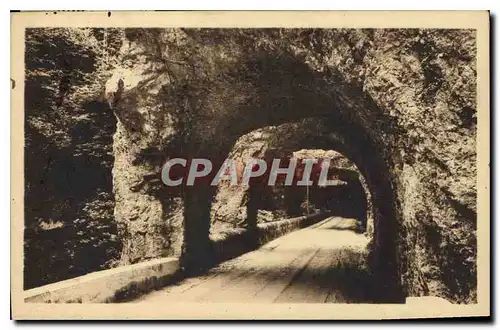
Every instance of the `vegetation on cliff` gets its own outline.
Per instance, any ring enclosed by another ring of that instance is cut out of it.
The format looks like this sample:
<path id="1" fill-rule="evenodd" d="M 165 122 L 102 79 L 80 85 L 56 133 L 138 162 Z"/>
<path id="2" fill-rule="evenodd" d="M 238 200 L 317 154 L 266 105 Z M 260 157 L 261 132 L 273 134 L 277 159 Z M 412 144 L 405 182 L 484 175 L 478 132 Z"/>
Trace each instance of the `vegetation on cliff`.
<path id="1" fill-rule="evenodd" d="M 119 256 L 120 246 L 113 217 L 114 200 L 111 173 L 113 165 L 112 137 L 116 124 L 114 115 L 102 98 L 104 83 L 109 77 L 103 57 L 104 29 L 26 29 L 25 71 L 25 260 L 24 287 L 29 288 L 70 278 L 112 266 Z M 107 31 L 107 37 L 117 39 L 117 31 Z M 121 46 L 115 40 L 114 47 L 109 47 L 109 52 L 116 51 Z"/>

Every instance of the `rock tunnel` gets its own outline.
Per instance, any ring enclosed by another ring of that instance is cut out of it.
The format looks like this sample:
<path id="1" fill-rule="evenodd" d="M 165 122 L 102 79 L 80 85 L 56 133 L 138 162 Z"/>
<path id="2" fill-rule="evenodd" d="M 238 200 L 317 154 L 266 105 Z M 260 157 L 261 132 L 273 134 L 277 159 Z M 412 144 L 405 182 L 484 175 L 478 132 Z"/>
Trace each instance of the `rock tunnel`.
<path id="1" fill-rule="evenodd" d="M 136 31 L 146 43 L 139 44 L 131 33 L 129 46 L 143 51 L 149 64 L 148 71 L 142 63 L 135 71 L 117 70 L 107 85 L 108 97 L 118 120 L 114 141 L 115 164 L 113 172 L 116 200 L 115 217 L 119 224 L 124 245 L 121 261 L 128 263 L 164 255 L 169 248 L 164 238 L 172 229 L 166 225 L 173 195 L 183 198 L 183 240 L 181 261 L 184 268 L 193 273 L 202 272 L 213 264 L 210 249 L 210 210 L 215 191 L 213 187 L 200 185 L 192 187 L 184 186 L 181 191 L 169 192 L 163 187 L 156 188 L 154 193 L 130 190 L 135 182 L 167 159 L 179 157 L 221 160 L 227 158 L 238 138 L 256 129 L 312 119 L 326 130 L 321 136 L 305 138 L 300 147 L 336 149 L 354 162 L 366 180 L 373 204 L 374 236 L 371 257 L 371 268 L 383 289 L 393 293 L 393 300 L 412 294 L 433 294 L 450 297 L 450 288 L 454 285 L 447 275 L 430 277 L 421 273 L 419 264 L 442 265 L 443 261 L 417 255 L 411 251 L 414 239 L 426 253 L 434 250 L 433 243 L 418 237 L 421 226 L 438 230 L 429 220 L 417 220 L 431 214 L 424 187 L 412 190 L 416 177 L 422 177 L 424 170 L 416 175 L 409 173 L 417 168 L 401 151 L 407 142 L 407 133 L 380 94 L 369 92 L 354 79 L 342 73 L 341 65 L 326 64 L 312 54 L 327 52 L 329 47 L 321 47 L 322 31 L 288 32 L 298 39 L 286 43 L 281 31 L 275 30 L 260 32 L 242 30 L 225 32 L 211 29 L 161 31 L 152 29 Z M 356 31 L 346 37 L 377 39 L 373 34 Z M 427 206 L 416 212 L 409 197 L 422 201 Z M 147 153 L 157 155 L 154 161 L 137 161 Z M 304 40 L 314 35 L 319 42 L 315 45 L 306 44 Z M 466 287 L 455 298 L 459 301 L 469 294 Z M 211 42 L 203 42 L 203 35 L 212 36 Z M 124 86 L 117 85 L 118 78 L 125 82 Z M 179 50 L 180 43 L 186 51 Z M 451 269 L 456 265 L 446 264 Z M 414 156 L 422 152 L 415 150 Z"/>
<path id="2" fill-rule="evenodd" d="M 389 170 L 383 166 L 381 158 L 373 144 L 360 137 L 367 134 L 362 130 L 351 127 L 347 130 L 341 130 L 337 127 L 349 124 L 336 117 L 331 120 L 328 116 L 315 119 L 326 124 L 333 131 L 327 138 L 316 137 L 314 142 L 298 144 L 303 148 L 317 148 L 321 146 L 341 151 L 356 163 L 367 181 L 368 187 L 373 197 L 374 234 L 372 258 L 372 270 L 377 275 L 379 285 L 385 286 L 383 290 L 394 292 L 394 295 L 401 295 L 400 289 L 398 264 L 396 251 L 397 229 L 398 215 L 396 209 Z M 185 241 L 182 258 L 186 269 L 202 271 L 212 265 L 211 261 L 209 236 L 210 212 L 210 201 L 202 207 L 202 202 L 213 200 L 215 190 L 207 187 L 205 191 L 199 188 L 193 187 L 184 200 L 185 233 L 184 240 L 192 240 L 196 244 L 190 247 L 190 241 Z M 273 122 L 273 124 L 281 124 L 281 122 Z M 347 131 L 355 132 L 347 135 Z M 190 220 L 193 227 L 189 227 Z M 283 117 L 285 124 L 287 119 Z"/>
<path id="3" fill-rule="evenodd" d="M 266 56 L 244 65 L 251 68 L 254 77 L 249 77 L 245 80 L 227 81 L 219 82 L 229 85 L 218 95 L 211 94 L 207 97 L 216 99 L 219 107 L 227 108 L 229 118 L 209 117 L 198 123 L 199 127 L 193 128 L 189 149 L 190 157 L 227 157 L 232 146 L 238 137 L 253 130 L 271 125 L 278 125 L 309 118 L 315 118 L 329 128 L 331 133 L 330 139 L 315 141 L 315 147 L 327 144 L 329 148 L 341 151 L 355 162 L 367 179 L 368 186 L 373 195 L 374 215 L 374 263 L 380 277 L 391 283 L 398 283 L 400 279 L 396 251 L 397 227 L 398 217 L 394 194 L 392 189 L 391 174 L 387 166 L 387 147 L 371 136 L 374 132 L 385 127 L 371 127 L 376 123 L 383 122 L 382 112 L 358 90 L 339 90 L 338 86 L 347 86 L 339 78 L 312 72 L 300 62 L 294 63 L 289 59 L 277 60 Z M 181 257 L 185 268 L 195 273 L 207 269 L 213 264 L 210 252 L 209 230 L 211 201 L 215 192 L 213 188 L 206 186 L 184 187 L 184 244 Z M 215 127 L 213 132 L 201 127 Z M 236 77 L 243 76 L 239 72 Z M 235 100 L 235 94 L 239 100 Z"/>

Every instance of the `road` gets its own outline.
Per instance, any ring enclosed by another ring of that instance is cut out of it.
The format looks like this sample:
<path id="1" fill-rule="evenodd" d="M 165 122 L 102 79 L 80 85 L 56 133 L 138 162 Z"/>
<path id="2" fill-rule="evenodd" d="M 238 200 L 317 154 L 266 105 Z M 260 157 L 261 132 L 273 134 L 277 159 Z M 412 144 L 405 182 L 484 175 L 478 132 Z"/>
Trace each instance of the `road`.
<path id="1" fill-rule="evenodd" d="M 373 285 L 366 269 L 367 237 L 354 231 L 354 220 L 332 217 L 310 227 L 293 232 L 272 241 L 256 250 L 220 264 L 204 276 L 185 279 L 177 284 L 140 297 L 131 303 L 222 302 L 259 302 L 263 303 L 276 302 L 337 303 L 352 303 L 373 302 L 371 291 Z"/>

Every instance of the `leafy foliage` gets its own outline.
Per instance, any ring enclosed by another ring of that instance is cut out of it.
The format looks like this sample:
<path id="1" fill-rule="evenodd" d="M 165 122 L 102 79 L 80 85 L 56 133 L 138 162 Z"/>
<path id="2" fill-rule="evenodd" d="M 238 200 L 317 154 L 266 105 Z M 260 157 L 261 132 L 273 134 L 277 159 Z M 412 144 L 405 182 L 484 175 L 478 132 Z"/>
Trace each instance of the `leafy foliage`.
<path id="1" fill-rule="evenodd" d="M 25 289 L 84 274 L 110 266 L 118 257 L 120 246 L 113 220 L 114 197 L 112 193 L 111 171 L 113 160 L 111 145 L 115 124 L 114 116 L 105 102 L 100 101 L 104 82 L 108 76 L 105 50 L 116 51 L 119 46 L 116 41 L 106 48 L 104 42 L 104 31 L 100 29 L 26 29 L 25 138 L 25 282 Z M 119 31 L 107 31 L 114 39 L 119 38 Z"/>

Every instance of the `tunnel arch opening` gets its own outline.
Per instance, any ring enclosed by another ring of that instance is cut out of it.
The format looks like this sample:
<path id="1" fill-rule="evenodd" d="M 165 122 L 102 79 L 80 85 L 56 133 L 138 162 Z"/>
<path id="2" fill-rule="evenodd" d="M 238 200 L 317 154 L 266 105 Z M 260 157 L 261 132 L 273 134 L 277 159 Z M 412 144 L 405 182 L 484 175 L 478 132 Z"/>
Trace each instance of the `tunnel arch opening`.
<path id="1" fill-rule="evenodd" d="M 363 133 L 353 134 L 345 133 L 352 130 L 352 126 L 342 129 L 338 129 L 337 118 L 330 118 L 327 116 L 311 117 L 289 123 L 285 123 L 280 125 L 295 124 L 309 125 L 315 127 L 309 134 L 299 135 L 300 139 L 293 144 L 295 148 L 299 148 L 336 150 L 350 160 L 359 171 L 361 176 L 366 184 L 366 190 L 370 196 L 371 211 L 368 230 L 373 234 L 370 244 L 369 262 L 374 281 L 379 287 L 379 296 L 384 296 L 388 302 L 401 302 L 404 296 L 400 281 L 397 254 L 397 216 L 394 197 L 390 180 L 391 176 L 373 144 L 367 138 Z M 210 212 L 217 190 L 210 186 L 207 191 L 208 201 L 206 207 Z M 208 234 L 210 231 L 210 225 L 214 218 L 208 213 L 209 221 L 205 222 Z M 291 150 L 289 145 L 287 150 Z M 228 156 L 232 153 L 228 152 Z"/>
<path id="2" fill-rule="evenodd" d="M 404 261 L 398 258 L 402 244 L 397 243 L 402 216 L 395 193 L 398 182 L 397 153 L 390 148 L 396 144 L 397 132 L 394 119 L 383 112 L 364 90 L 354 81 L 350 81 L 336 69 L 334 64 L 326 62 L 302 45 L 300 37 L 319 31 L 311 30 L 299 32 L 291 29 L 288 42 L 280 42 L 282 30 L 272 29 L 263 31 L 245 30 L 184 29 L 175 35 L 192 47 L 195 56 L 183 66 L 167 67 L 168 77 L 160 88 L 162 107 L 173 118 L 166 118 L 162 127 L 178 129 L 179 150 L 185 158 L 210 158 L 225 159 L 239 137 L 256 129 L 268 126 L 274 126 L 306 119 L 317 119 L 328 127 L 329 136 L 333 136 L 326 149 L 338 150 L 353 161 L 366 179 L 373 200 L 374 212 L 373 269 L 388 285 L 401 286 L 401 273 L 405 271 Z M 183 198 L 183 238 L 181 264 L 183 268 L 195 273 L 212 265 L 210 253 L 210 211 L 215 188 L 208 186 L 183 187 L 181 194 Z M 133 109 L 137 102 L 149 106 L 146 101 L 133 95 L 142 88 L 148 88 L 142 85 L 122 101 L 123 109 L 114 110 L 136 114 Z M 217 37 L 209 43 L 202 43 L 204 34 Z M 175 68 L 175 80 L 168 72 Z M 130 132 L 133 125 L 124 122 Z M 139 118 L 146 120 L 140 113 Z M 165 65 L 166 60 L 158 64 Z"/>
<path id="3" fill-rule="evenodd" d="M 331 126 L 330 131 L 362 149 L 350 148 L 357 165 L 376 174 L 366 177 L 377 206 L 374 263 L 405 290 L 408 296 L 433 294 L 458 302 L 476 301 L 476 237 L 474 217 L 477 213 L 475 199 L 475 126 L 464 129 L 456 119 L 463 107 L 474 100 L 474 78 L 459 88 L 465 97 L 456 102 L 441 102 L 455 95 L 450 86 L 442 86 L 438 98 L 430 100 L 418 97 L 428 84 L 421 76 L 421 52 L 412 43 L 399 47 L 398 40 L 409 36 L 418 41 L 423 35 L 445 53 L 449 50 L 440 35 L 454 44 L 466 39 L 465 54 L 474 54 L 473 34 L 448 31 L 408 31 L 345 29 L 128 29 L 128 44 L 123 53 L 140 50 L 140 62 L 128 67 L 120 66 L 106 84 L 106 98 L 112 101 L 121 94 L 119 102 L 111 102 L 118 121 L 114 141 L 115 165 L 113 169 L 114 189 L 116 197 L 115 217 L 124 246 L 120 262 L 126 264 L 170 255 L 170 229 L 162 230 L 160 223 L 171 217 L 170 202 L 163 202 L 163 193 L 149 197 L 145 192 L 129 193 L 129 187 L 153 169 L 143 163 L 135 164 L 134 159 L 140 151 L 153 147 L 165 158 L 178 156 L 194 157 L 209 153 L 226 156 L 237 138 L 257 128 L 311 118 L 321 118 Z M 191 269 L 202 268 L 208 263 L 210 208 L 207 202 L 211 189 L 204 189 L 179 192 L 187 207 L 179 217 L 181 236 L 186 238 L 182 244 L 182 264 Z M 474 75 L 474 55 L 464 61 L 449 63 L 451 69 L 459 67 Z M 442 116 L 428 118 L 428 109 L 438 107 Z M 118 78 L 128 77 L 122 94 Z M 357 49 L 361 44 L 368 52 L 360 58 Z M 459 230 L 446 230 L 450 224 L 457 225 Z M 450 121 L 451 125 L 441 125 L 441 121 Z"/>
<path id="4" fill-rule="evenodd" d="M 333 149 L 343 153 L 355 163 L 366 179 L 369 190 L 372 194 L 374 223 L 373 227 L 374 237 L 370 248 L 371 250 L 369 263 L 380 292 L 386 296 L 388 301 L 395 302 L 400 302 L 404 300 L 404 291 L 402 287 L 400 273 L 403 266 L 398 259 L 398 222 L 400 218 L 393 188 L 395 184 L 393 173 L 389 170 L 387 152 L 380 147 L 380 142 L 373 138 L 362 125 L 354 123 L 352 112 L 348 116 L 330 115 L 315 116 L 313 112 L 313 115 L 304 115 L 302 119 L 315 118 L 325 122 L 331 137 L 329 149 Z M 212 200 L 216 191 L 213 187 L 208 187 L 203 191 L 197 191 L 187 188 L 185 192 L 184 204 L 185 230 L 183 254 L 181 260 L 187 269 L 192 269 L 190 264 L 199 269 L 209 266 L 213 261 L 212 257 L 201 250 L 210 251 L 210 242 L 208 236 L 210 228 L 210 213 Z M 190 253 L 184 248 L 190 244 L 185 242 L 196 240 L 189 237 L 194 231 L 199 240 L 206 242 L 204 248 L 199 247 L 198 252 Z M 273 119 L 270 123 L 277 124 L 300 120 L 293 116 L 290 118 L 282 117 L 277 120 Z M 213 153 L 222 156 L 229 154 L 229 143 L 223 150 L 219 149 Z M 191 261 L 188 260 L 199 252 L 203 255 L 204 262 L 200 262 L 199 257 Z M 189 218 L 197 218 L 196 222 L 192 223 L 194 229 L 189 229 Z M 248 131 L 254 125 L 249 125 L 242 133 Z M 193 210 L 194 205 L 203 207 L 198 210 Z M 235 141 L 238 134 L 234 135 L 229 141 Z M 265 126 L 266 122 L 260 125 Z"/>

